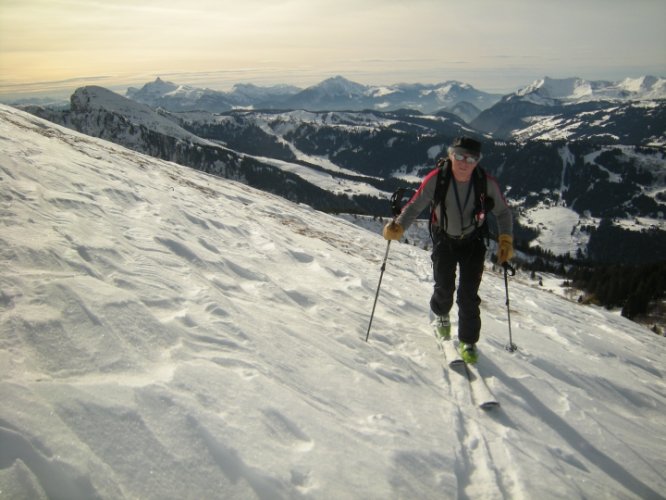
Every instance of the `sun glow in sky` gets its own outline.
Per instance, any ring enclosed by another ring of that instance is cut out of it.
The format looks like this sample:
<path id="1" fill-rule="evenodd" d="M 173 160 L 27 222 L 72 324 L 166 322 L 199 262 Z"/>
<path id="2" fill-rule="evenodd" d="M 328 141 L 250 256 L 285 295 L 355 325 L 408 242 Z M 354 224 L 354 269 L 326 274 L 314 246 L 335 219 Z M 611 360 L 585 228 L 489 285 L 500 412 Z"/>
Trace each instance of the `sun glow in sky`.
<path id="1" fill-rule="evenodd" d="M 615 80 L 644 75 L 666 76 L 666 0 L 301 0 L 7 0 L 0 0 L 0 97 L 25 93 L 67 91 L 89 82 L 111 88 L 142 84 L 159 76 L 172 81 L 226 90 L 236 83 L 309 85 L 338 74 L 365 84 L 381 84 L 459 80 L 486 91 L 509 92 L 544 76 Z"/>

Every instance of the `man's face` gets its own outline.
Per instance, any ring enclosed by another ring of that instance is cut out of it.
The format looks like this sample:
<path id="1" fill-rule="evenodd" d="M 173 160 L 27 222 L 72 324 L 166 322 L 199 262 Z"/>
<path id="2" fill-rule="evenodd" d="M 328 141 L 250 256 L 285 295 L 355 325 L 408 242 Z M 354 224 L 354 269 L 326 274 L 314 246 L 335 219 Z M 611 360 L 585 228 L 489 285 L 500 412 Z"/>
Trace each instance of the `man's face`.
<path id="1" fill-rule="evenodd" d="M 469 180 L 480 159 L 480 156 L 467 152 L 453 150 L 449 156 L 451 160 L 453 173 L 456 179 L 464 181 Z"/>

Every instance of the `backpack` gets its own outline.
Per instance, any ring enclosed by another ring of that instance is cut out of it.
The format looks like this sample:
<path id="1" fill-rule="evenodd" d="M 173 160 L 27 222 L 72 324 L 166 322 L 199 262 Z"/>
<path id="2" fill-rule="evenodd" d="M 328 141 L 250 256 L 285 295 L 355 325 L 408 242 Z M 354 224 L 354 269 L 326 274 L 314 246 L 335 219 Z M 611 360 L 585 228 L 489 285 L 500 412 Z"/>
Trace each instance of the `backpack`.
<path id="1" fill-rule="evenodd" d="M 473 171 L 472 178 L 475 202 L 474 213 L 474 218 L 476 226 L 476 231 L 480 231 L 480 235 L 487 239 L 491 236 L 488 228 L 487 215 L 494 207 L 494 200 L 487 196 L 487 178 L 485 170 L 479 165 Z M 431 238 L 434 242 L 433 226 L 437 223 L 435 209 L 439 203 L 443 208 L 439 211 L 445 219 L 445 223 L 444 227 L 448 226 L 448 219 L 445 208 L 445 202 L 452 176 L 452 172 L 451 161 L 447 158 L 443 158 L 438 161 L 437 166 L 439 169 L 437 176 L 435 192 L 431 206 L 431 212 L 429 224 L 429 230 Z"/>

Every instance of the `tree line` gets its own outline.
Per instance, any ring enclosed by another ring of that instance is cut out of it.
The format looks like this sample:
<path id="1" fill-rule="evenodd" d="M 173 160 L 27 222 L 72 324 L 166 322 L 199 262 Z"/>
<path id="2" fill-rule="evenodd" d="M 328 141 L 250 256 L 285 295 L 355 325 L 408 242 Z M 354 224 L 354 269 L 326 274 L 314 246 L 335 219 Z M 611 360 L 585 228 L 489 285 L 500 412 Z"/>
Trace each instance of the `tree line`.
<path id="1" fill-rule="evenodd" d="M 562 277 L 568 285 L 584 291 L 588 296 L 579 300 L 595 303 L 609 309 L 621 308 L 621 315 L 631 320 L 648 313 L 657 302 L 666 298 L 666 260 L 641 264 L 611 264 L 593 263 L 578 256 L 574 258 L 569 255 L 554 255 L 552 252 L 538 248 L 523 249 L 533 257 L 529 261 L 521 262 L 521 267 L 531 271 L 534 278 L 536 272 L 550 273 Z"/>
<path id="2" fill-rule="evenodd" d="M 666 287 L 666 261 L 662 262 L 642 265 L 621 265 L 573 266 L 567 274 L 573 285 L 584 290 L 600 304 L 608 308 L 622 308 L 622 315 L 630 319 L 634 319 L 638 316 L 647 314 L 654 302 L 664 298 Z"/>

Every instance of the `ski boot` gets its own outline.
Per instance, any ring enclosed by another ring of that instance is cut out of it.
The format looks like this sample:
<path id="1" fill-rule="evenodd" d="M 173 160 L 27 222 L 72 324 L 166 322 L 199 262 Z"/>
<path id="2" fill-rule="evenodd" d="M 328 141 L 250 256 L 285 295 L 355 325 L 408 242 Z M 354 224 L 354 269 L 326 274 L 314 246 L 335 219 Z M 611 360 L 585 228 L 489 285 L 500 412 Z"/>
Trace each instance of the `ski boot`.
<path id="1" fill-rule="evenodd" d="M 465 363 L 470 364 L 475 364 L 478 360 L 478 353 L 476 349 L 475 344 L 469 344 L 462 342 L 459 345 L 459 351 L 462 358 Z"/>
<path id="2" fill-rule="evenodd" d="M 435 316 L 435 319 L 431 322 L 436 334 L 439 339 L 447 341 L 451 339 L 451 325 L 448 314 L 445 316 Z"/>

